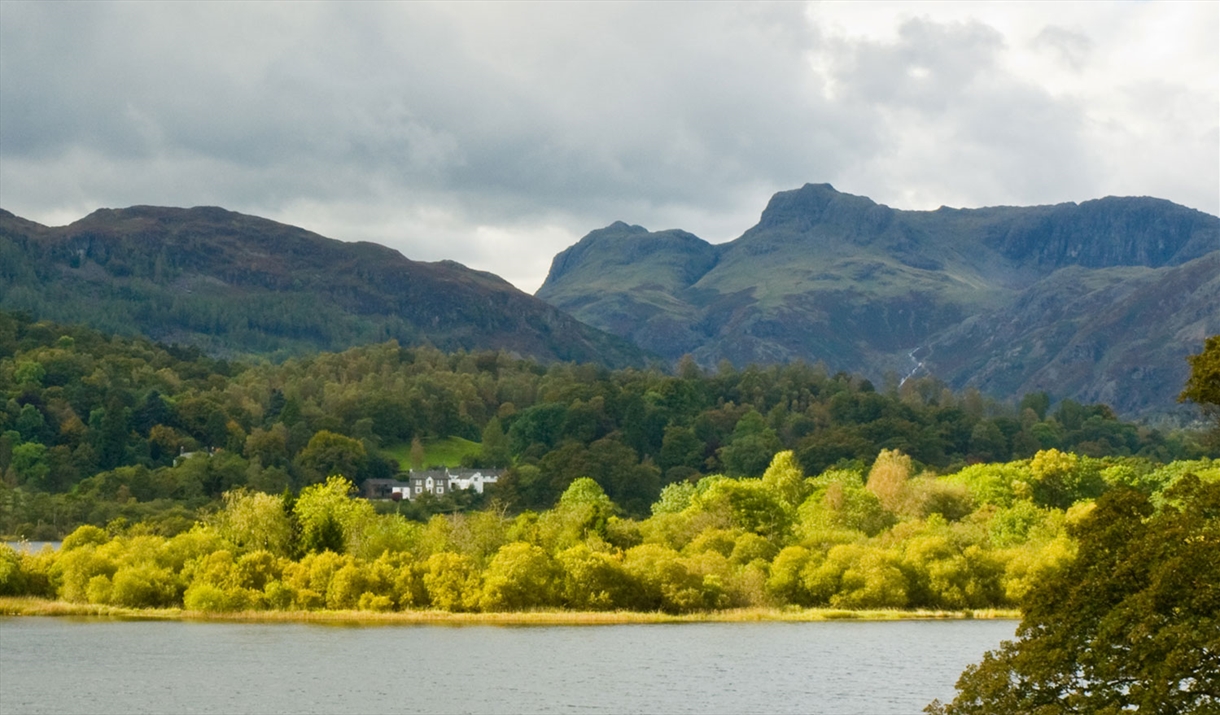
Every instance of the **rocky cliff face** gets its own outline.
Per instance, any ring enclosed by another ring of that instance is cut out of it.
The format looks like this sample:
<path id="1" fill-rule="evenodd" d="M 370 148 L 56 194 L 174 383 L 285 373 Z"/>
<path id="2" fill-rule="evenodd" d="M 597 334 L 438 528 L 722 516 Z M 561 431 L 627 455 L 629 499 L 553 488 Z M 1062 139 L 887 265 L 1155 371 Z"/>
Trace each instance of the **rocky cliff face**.
<path id="1" fill-rule="evenodd" d="M 98 211 L 67 227 L 49 228 L 0 211 L 0 264 L 4 265 L 0 307 L 25 310 L 38 317 L 89 324 L 114 333 L 140 332 L 156 339 L 197 344 L 218 353 L 294 353 L 395 339 L 405 344 L 430 343 L 442 349 L 501 349 L 545 360 L 597 361 L 616 366 L 645 363 L 644 354 L 628 342 L 583 324 L 491 274 L 469 269 L 454 262 L 420 263 L 378 244 L 340 242 L 291 226 L 211 207 L 185 209 L 142 206 Z"/>
<path id="2" fill-rule="evenodd" d="M 821 360 L 832 369 L 906 375 L 918 365 L 956 386 L 974 385 L 1002 397 L 1043 389 L 1060 398 L 1105 399 L 1128 415 L 1169 411 L 1186 373 L 1184 356 L 1198 349 L 1203 334 L 1220 332 L 1212 266 L 1220 252 L 1220 219 L 1160 199 L 1116 198 L 1053 206 L 901 211 L 820 184 L 777 194 L 762 213 L 759 223 L 732 242 L 713 246 L 681 231 L 654 233 L 620 223 L 593 233 L 559 256 L 537 296 L 591 324 L 616 333 L 673 361 L 688 352 L 703 364 Z M 1139 368 L 1140 385 L 1123 390 L 1124 372 Z"/>

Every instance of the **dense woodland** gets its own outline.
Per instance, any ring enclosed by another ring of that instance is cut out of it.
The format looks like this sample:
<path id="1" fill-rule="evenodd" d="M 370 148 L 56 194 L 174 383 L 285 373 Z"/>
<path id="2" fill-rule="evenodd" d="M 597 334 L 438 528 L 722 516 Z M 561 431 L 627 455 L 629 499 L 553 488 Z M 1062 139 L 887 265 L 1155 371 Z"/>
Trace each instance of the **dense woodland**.
<path id="1" fill-rule="evenodd" d="M 458 436 L 482 443 L 468 464 L 512 468 L 490 498 L 511 512 L 550 508 L 576 478 L 590 476 L 626 516 L 644 517 L 667 484 L 693 484 L 705 475 L 758 476 L 782 450 L 791 450 L 802 473 L 815 476 L 831 468 L 864 474 L 882 449 L 910 456 L 915 472 L 949 474 L 971 464 L 1025 459 L 1054 448 L 1145 473 L 1168 461 L 1210 456 L 1191 432 L 1165 433 L 1118 420 L 1105 405 L 1054 404 L 1046 394 L 1025 395 L 1018 405 L 998 403 L 973 392 L 956 394 L 929 377 L 877 387 L 865 380 L 802 363 L 704 374 L 688 360 L 673 375 L 655 370 L 609 370 L 586 364 L 541 364 L 496 352 L 444 354 L 429 348 L 404 349 L 391 342 L 272 364 L 241 364 L 210 358 L 195 350 L 106 335 L 79 327 L 33 322 L 18 313 L 0 313 L 0 390 L 6 398 L 0 418 L 0 533 L 31 539 L 57 538 L 83 523 L 105 526 L 117 518 L 155 523 L 167 536 L 190 527 L 199 508 L 214 507 L 225 492 L 242 487 L 271 494 L 294 493 L 335 473 L 359 483 L 366 478 L 392 476 L 400 467 L 386 452 L 418 439 Z M 414 519 L 480 505 L 469 494 L 398 507 Z"/>
<path id="2" fill-rule="evenodd" d="M 114 522 L 106 529 L 86 524 L 67 536 L 60 550 L 24 555 L 0 546 L 0 595 L 30 595 L 121 607 L 182 607 L 197 611 L 353 609 L 372 610 L 510 611 L 549 608 L 683 612 L 755 607 L 979 609 L 1020 605 L 1032 589 L 1073 561 L 1077 548 L 1073 528 L 1088 521 L 1096 505 L 1089 495 L 1130 494 L 1173 509 L 1182 484 L 1220 485 L 1220 462 L 1203 459 L 1142 471 L 1130 464 L 1046 450 L 1029 460 L 969 467 L 942 478 L 917 473 L 909 456 L 886 449 L 867 473 L 835 468 L 806 479 L 791 451 L 780 452 L 759 478 L 710 477 L 666 486 L 646 519 L 628 518 L 591 477 L 573 480 L 552 509 L 511 516 L 500 508 L 431 517 L 425 524 L 375 510 L 371 502 L 351 495 L 352 483 L 336 475 L 291 495 L 277 496 L 240 488 L 225 492 L 222 507 L 185 531 L 166 537 L 155 524 Z"/>
<path id="3" fill-rule="evenodd" d="M 0 385 L 9 395 L 3 415 L 4 520 L 23 536 L 52 536 L 72 527 L 60 550 L 26 554 L 0 547 L 0 595 L 31 595 L 129 607 L 183 607 L 194 610 L 319 609 L 498 611 L 546 608 L 690 611 L 746 607 L 785 607 L 974 609 L 1012 606 L 1075 558 L 1077 525 L 1088 524 L 1099 498 L 1132 493 L 1154 508 L 1176 508 L 1181 490 L 1220 482 L 1220 468 L 1189 435 L 1165 435 L 1116 420 L 1104 406 L 1052 405 L 1046 395 L 1027 395 L 1017 407 L 988 402 L 976 394 L 956 395 L 927 379 L 878 389 L 864 381 L 803 364 L 702 375 L 688 360 L 673 374 L 561 364 L 545 366 L 495 353 L 450 355 L 383 344 L 272 365 L 237 365 L 184 350 L 6 315 L 0 325 Z M 456 435 L 482 440 L 467 461 L 512 467 L 484 505 L 440 500 L 407 505 L 359 499 L 354 480 L 395 473 L 383 450 L 416 438 Z M 1197 364 L 1189 395 L 1211 384 Z"/>

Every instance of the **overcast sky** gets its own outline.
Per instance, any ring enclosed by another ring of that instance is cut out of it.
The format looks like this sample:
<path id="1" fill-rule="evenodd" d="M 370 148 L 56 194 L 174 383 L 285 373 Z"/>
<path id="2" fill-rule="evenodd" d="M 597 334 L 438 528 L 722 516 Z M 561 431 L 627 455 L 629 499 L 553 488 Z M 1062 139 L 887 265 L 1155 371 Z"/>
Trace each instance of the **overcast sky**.
<path id="1" fill-rule="evenodd" d="M 376 240 L 419 260 L 451 259 L 501 275 L 529 293 L 541 285 L 553 255 L 593 229 L 621 220 L 655 229 L 683 228 L 715 243 L 735 238 L 752 225 L 772 193 L 820 181 L 898 208 L 972 207 L 1081 201 L 1108 195 L 1155 195 L 1214 214 L 1220 213 L 1220 18 L 1217 2 L 954 3 L 552 3 L 534 4 L 23 2 L 0 0 L 0 207 L 46 224 L 64 225 L 100 207 L 217 205 L 298 225 L 341 240 Z"/>

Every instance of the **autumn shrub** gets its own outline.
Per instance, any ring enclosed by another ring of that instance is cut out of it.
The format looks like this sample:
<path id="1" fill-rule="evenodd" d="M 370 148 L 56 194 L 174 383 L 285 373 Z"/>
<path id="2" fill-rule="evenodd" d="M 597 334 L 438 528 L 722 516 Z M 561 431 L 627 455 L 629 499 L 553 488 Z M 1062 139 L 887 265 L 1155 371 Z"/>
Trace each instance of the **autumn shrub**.
<path id="1" fill-rule="evenodd" d="M 1005 600 L 1010 603 L 1019 603 L 1037 584 L 1047 580 L 1071 563 L 1077 553 L 1075 544 L 1065 533 L 1051 540 L 1042 542 L 1030 542 L 1005 551 L 1006 561 L 1003 582 Z"/>
<path id="2" fill-rule="evenodd" d="M 441 610 L 457 612 L 475 610 L 478 606 L 481 595 L 480 575 L 469 556 L 449 552 L 442 552 L 431 555 L 424 564 L 422 580 L 426 591 L 429 604 L 433 607 Z"/>
<path id="3" fill-rule="evenodd" d="M 681 551 L 687 555 L 695 555 L 708 551 L 714 551 L 726 557 L 732 554 L 739 538 L 743 535 L 742 529 L 736 528 L 730 529 L 710 528 L 705 530 L 688 543 Z"/>
<path id="4" fill-rule="evenodd" d="M 121 567 L 112 578 L 109 602 L 114 605 L 135 608 L 146 608 L 169 607 L 179 604 L 183 588 L 179 581 L 169 570 L 148 564 Z"/>
<path id="5" fill-rule="evenodd" d="M 632 608 L 639 600 L 635 582 L 629 577 L 624 568 L 621 553 L 611 553 L 591 550 L 587 544 L 578 544 L 559 553 L 557 559 L 563 575 L 561 591 L 562 603 L 567 607 L 579 610 L 609 610 L 617 608 Z"/>
<path id="6" fill-rule="evenodd" d="M 835 530 L 846 530 L 857 531 L 873 537 L 896 523 L 896 517 L 884 508 L 879 498 L 873 493 L 864 488 L 857 473 L 848 471 L 837 471 L 824 474 L 816 480 L 816 489 L 797 510 L 797 521 L 793 532 L 804 542 L 814 533 Z"/>
<path id="7" fill-rule="evenodd" d="M 1008 507 L 996 510 L 992 515 L 989 524 L 989 531 L 992 544 L 1000 548 L 1004 548 L 1027 542 L 1032 531 L 1046 520 L 1048 512 L 1028 500 L 1016 500 Z"/>
<path id="8" fill-rule="evenodd" d="M 102 528 L 92 525 L 83 525 L 64 538 L 60 548 L 62 552 L 66 552 L 89 545 L 99 546 L 110 540 L 109 536 Z"/>
<path id="9" fill-rule="evenodd" d="M 209 612 L 231 612 L 262 608 L 266 603 L 261 593 L 253 590 L 239 587 L 222 588 L 208 583 L 193 583 L 185 592 L 183 599 L 186 610 Z"/>
<path id="10" fill-rule="evenodd" d="M 643 544 L 626 551 L 624 558 L 624 569 L 638 586 L 637 602 L 631 605 L 634 609 L 647 611 L 660 610 L 679 613 L 703 609 L 707 607 L 704 596 L 704 580 L 699 574 L 691 572 L 679 554 L 672 549 L 656 544 Z"/>
<path id="11" fill-rule="evenodd" d="M 263 594 L 264 601 L 270 608 L 278 610 L 287 610 L 291 608 L 296 597 L 295 591 L 289 586 L 278 580 L 273 580 L 264 585 Z"/>
<path id="12" fill-rule="evenodd" d="M 809 607 L 813 605 L 813 600 L 803 581 L 803 572 L 811 558 L 811 552 L 803 546 L 788 546 L 781 550 L 772 561 L 768 578 L 765 585 L 768 593 L 777 603 Z"/>
<path id="13" fill-rule="evenodd" d="M 928 477 L 919 477 L 908 482 L 903 503 L 903 513 L 913 518 L 924 519 L 934 514 L 942 516 L 949 521 L 957 521 L 964 518 L 976 510 L 976 506 L 971 494 L 966 486 Z"/>
<path id="14" fill-rule="evenodd" d="M 910 457 L 896 450 L 883 450 L 878 455 L 868 475 L 866 488 L 877 497 L 883 508 L 892 513 L 900 512 L 904 504 L 907 482 L 911 477 L 913 469 Z"/>
<path id="15" fill-rule="evenodd" d="M 240 552 L 251 550 L 263 550 L 278 555 L 289 555 L 292 549 L 293 529 L 281 498 L 273 495 L 241 489 L 223 493 L 224 506 L 215 516 L 215 526 L 218 534 Z"/>
<path id="16" fill-rule="evenodd" d="M 96 577 L 103 577 L 108 584 L 110 577 L 120 568 L 116 557 L 117 543 L 111 542 L 100 545 L 90 542 L 83 544 L 74 544 L 71 550 L 62 550 L 51 570 L 52 583 L 56 585 L 59 597 L 67 601 L 78 602 L 105 602 L 105 599 L 91 599 L 88 594 L 90 581 Z M 95 592 L 102 587 L 95 585 Z"/>
<path id="17" fill-rule="evenodd" d="M 491 561 L 483 575 L 483 590 L 478 604 L 483 611 L 513 611 L 556 606 L 560 597 L 556 588 L 560 573 L 558 566 L 548 553 L 537 546 L 520 542 L 504 545 Z"/>
<path id="18" fill-rule="evenodd" d="M 1014 498 L 1014 486 L 1020 484 L 1028 484 L 1031 479 L 1028 461 L 993 464 L 977 464 L 968 466 L 953 474 L 940 478 L 945 483 L 962 485 L 966 487 L 977 504 L 984 505 L 988 504 L 1005 507 L 1011 504 Z"/>
<path id="19" fill-rule="evenodd" d="M 13 596 L 25 595 L 27 591 L 27 578 L 22 567 L 22 559 L 16 550 L 6 544 L 0 544 L 0 595 Z"/>
<path id="20" fill-rule="evenodd" d="M 736 539 L 728 555 L 730 563 L 736 566 L 743 566 L 755 561 L 770 562 L 776 554 L 778 550 L 773 542 L 759 535 L 751 533 L 746 533 L 741 535 Z"/>
<path id="21" fill-rule="evenodd" d="M 235 577 L 241 586 L 258 591 L 263 591 L 268 583 L 278 579 L 282 576 L 283 566 L 280 560 L 269 551 L 259 550 L 244 554 L 237 560 L 233 567 Z"/>

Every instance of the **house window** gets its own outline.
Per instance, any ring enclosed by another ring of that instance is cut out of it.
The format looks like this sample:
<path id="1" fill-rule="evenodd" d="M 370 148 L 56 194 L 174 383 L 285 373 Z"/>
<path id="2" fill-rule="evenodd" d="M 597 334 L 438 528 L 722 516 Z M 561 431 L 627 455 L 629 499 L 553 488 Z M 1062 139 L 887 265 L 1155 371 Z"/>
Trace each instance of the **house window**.
<path id="1" fill-rule="evenodd" d="M 439 494 L 443 494 L 444 492 L 444 487 L 438 485 L 436 488 L 436 493 Z"/>
<path id="2" fill-rule="evenodd" d="M 422 487 L 417 485 L 415 489 L 415 493 L 418 494 L 422 493 Z"/>

